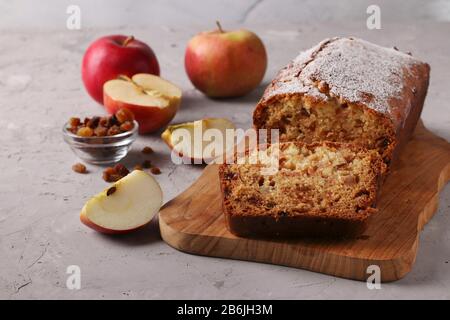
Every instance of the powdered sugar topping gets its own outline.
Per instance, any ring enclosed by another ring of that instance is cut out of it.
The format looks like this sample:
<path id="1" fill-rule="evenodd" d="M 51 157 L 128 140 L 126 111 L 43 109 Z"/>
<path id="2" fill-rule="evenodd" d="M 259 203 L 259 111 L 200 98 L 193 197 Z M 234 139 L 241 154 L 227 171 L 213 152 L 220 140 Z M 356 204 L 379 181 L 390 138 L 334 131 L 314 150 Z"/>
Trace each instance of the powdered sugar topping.
<path id="1" fill-rule="evenodd" d="M 379 46 L 360 39 L 350 38 L 331 38 L 323 41 L 316 46 L 302 53 L 286 68 L 281 71 L 272 85 L 268 90 L 269 95 L 291 93 L 306 93 L 321 99 L 327 99 L 329 95 L 350 103 L 362 102 L 367 106 L 378 111 L 386 113 L 390 113 L 389 99 L 402 94 L 405 72 L 409 72 L 409 66 L 420 62 L 411 56 L 396 50 Z M 325 89 L 321 88 L 322 84 Z"/>

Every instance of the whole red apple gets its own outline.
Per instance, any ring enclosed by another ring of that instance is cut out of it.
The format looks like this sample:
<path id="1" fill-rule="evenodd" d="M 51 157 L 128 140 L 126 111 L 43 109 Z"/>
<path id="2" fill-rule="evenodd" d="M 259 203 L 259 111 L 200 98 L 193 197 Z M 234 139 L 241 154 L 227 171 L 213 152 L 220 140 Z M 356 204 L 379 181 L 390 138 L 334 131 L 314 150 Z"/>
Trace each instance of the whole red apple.
<path id="1" fill-rule="evenodd" d="M 106 81 L 114 79 L 120 75 L 125 75 L 131 78 L 134 74 L 141 73 L 148 73 L 158 75 L 160 74 L 159 64 L 153 50 L 146 44 L 136 39 L 132 36 L 116 35 L 110 35 L 98 39 L 90 45 L 84 55 L 82 63 L 82 79 L 86 89 L 92 98 L 98 102 L 103 104 L 103 86 Z"/>
<path id="2" fill-rule="evenodd" d="M 267 57 L 264 45 L 259 37 L 253 32 L 246 30 L 224 31 L 218 22 L 218 30 L 200 33 L 191 39 L 188 44 L 185 55 L 185 69 L 193 85 L 209 97 L 232 97 L 241 96 L 249 92 L 258 86 L 262 80 L 267 66 Z"/>

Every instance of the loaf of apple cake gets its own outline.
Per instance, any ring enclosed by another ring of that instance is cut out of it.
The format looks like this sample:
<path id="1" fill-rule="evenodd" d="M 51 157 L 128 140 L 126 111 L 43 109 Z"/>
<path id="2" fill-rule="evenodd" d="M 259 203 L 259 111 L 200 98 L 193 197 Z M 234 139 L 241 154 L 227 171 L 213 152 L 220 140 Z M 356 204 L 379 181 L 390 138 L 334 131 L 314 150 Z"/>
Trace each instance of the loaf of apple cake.
<path id="1" fill-rule="evenodd" d="M 232 164 L 222 164 L 219 168 L 220 183 L 223 196 L 223 208 L 228 228 L 234 234 L 240 236 L 333 236 L 353 237 L 361 234 L 365 229 L 370 217 L 377 211 L 375 207 L 378 189 L 386 165 L 376 150 L 367 150 L 355 145 L 331 142 L 307 144 L 300 142 L 286 142 L 272 145 L 265 150 L 255 150 L 247 153 L 242 162 L 236 161 Z M 270 162 L 268 160 L 276 155 L 276 171 L 267 175 L 264 170 Z"/>
<path id="2" fill-rule="evenodd" d="M 420 116 L 429 83 L 429 65 L 416 59 L 410 55 L 397 50 L 383 47 L 355 38 L 333 38 L 322 41 L 314 47 L 302 53 L 280 72 L 268 87 L 254 111 L 253 122 L 256 129 L 280 129 L 280 141 L 303 141 L 308 143 L 322 141 L 349 142 L 379 151 L 385 162 L 389 164 L 413 131 Z"/>

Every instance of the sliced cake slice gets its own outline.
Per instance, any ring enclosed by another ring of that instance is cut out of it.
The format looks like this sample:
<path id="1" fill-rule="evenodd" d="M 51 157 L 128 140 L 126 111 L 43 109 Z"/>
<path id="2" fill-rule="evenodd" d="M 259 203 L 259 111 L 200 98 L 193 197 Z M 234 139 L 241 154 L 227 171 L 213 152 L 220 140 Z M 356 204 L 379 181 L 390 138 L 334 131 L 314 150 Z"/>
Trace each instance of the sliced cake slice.
<path id="1" fill-rule="evenodd" d="M 223 208 L 228 228 L 233 234 L 246 237 L 273 236 L 339 236 L 354 237 L 361 234 L 365 229 L 368 219 L 377 211 L 375 207 L 379 185 L 386 167 L 380 155 L 374 150 L 368 150 L 349 144 L 330 142 L 307 144 L 300 142 L 287 142 L 273 145 L 263 151 L 259 150 L 247 153 L 240 162 L 235 158 L 234 164 L 222 164 L 219 169 L 219 174 L 223 199 Z M 269 160 L 276 159 L 275 170 L 268 170 Z"/>

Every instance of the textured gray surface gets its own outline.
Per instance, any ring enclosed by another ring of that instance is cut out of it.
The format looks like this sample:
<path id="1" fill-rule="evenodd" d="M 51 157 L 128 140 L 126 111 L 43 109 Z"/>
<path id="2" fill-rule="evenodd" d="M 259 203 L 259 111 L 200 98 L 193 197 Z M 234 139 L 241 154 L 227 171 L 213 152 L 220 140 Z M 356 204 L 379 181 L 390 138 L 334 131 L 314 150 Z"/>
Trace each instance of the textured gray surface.
<path id="1" fill-rule="evenodd" d="M 174 121 L 194 120 L 206 116 L 222 116 L 230 118 L 242 127 L 250 126 L 252 108 L 261 94 L 262 87 L 242 99 L 213 101 L 205 98 L 193 89 L 184 72 L 183 55 L 186 41 L 199 30 L 209 29 L 210 21 L 200 21 L 191 13 L 196 25 L 188 28 L 171 23 L 154 26 L 84 29 L 74 32 L 55 26 L 47 30 L 20 29 L 12 20 L 10 31 L 0 33 L 2 52 L 0 56 L 0 149 L 0 298 L 88 298 L 260 298 L 264 299 L 291 298 L 450 298 L 450 186 L 446 187 L 440 195 L 439 209 L 422 234 L 417 259 L 412 272 L 400 281 L 382 285 L 382 290 L 368 290 L 364 283 L 284 267 L 188 255 L 172 249 L 160 239 L 156 223 L 136 233 L 119 237 L 104 236 L 85 227 L 79 221 L 78 212 L 88 198 L 106 186 L 101 177 L 101 167 L 89 166 L 90 175 L 74 174 L 69 167 L 77 160 L 61 139 L 60 127 L 71 114 L 90 115 L 104 112 L 85 94 L 80 77 L 80 62 L 84 50 L 91 41 L 101 35 L 112 33 L 133 34 L 151 45 L 159 58 L 163 76 L 183 87 L 184 95 L 182 106 Z M 396 46 L 405 51 L 411 51 L 431 64 L 431 84 L 423 115 L 425 126 L 450 141 L 450 93 L 448 86 L 450 44 L 448 40 L 450 24 L 424 21 L 416 25 L 409 23 L 396 24 L 386 23 L 380 31 L 367 31 L 364 22 L 329 22 L 325 24 L 259 23 L 255 17 L 246 27 L 257 32 L 267 45 L 269 62 L 265 85 L 275 73 L 301 50 L 309 47 L 325 37 L 337 35 L 353 35 L 384 45 Z M 189 166 L 176 167 L 169 161 L 169 151 L 156 134 L 139 138 L 125 162 L 133 165 L 141 156 L 138 150 L 145 145 L 151 145 L 157 151 L 153 158 L 163 172 L 158 178 L 167 201 L 189 186 L 201 172 L 201 168 Z M 68 265 L 80 265 L 82 278 L 81 290 L 67 290 L 66 284 Z M 268 8 L 263 11 L 249 11 L 248 16 L 270 12 Z M 229 16 L 230 24 L 239 25 L 239 21 Z M 255 10 L 264 10 L 265 2 L 258 5 Z M 4 8 L 10 5 L 2 2 Z"/>

